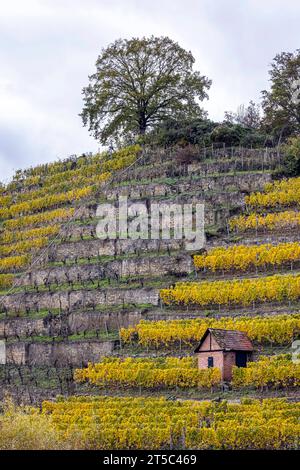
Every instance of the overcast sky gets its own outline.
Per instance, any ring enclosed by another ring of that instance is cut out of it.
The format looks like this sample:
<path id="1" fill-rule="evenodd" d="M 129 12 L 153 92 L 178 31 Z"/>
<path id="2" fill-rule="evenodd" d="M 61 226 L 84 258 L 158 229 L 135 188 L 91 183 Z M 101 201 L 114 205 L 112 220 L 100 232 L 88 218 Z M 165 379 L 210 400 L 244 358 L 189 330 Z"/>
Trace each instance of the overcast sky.
<path id="1" fill-rule="evenodd" d="M 0 0 L 0 180 L 7 181 L 16 169 L 65 157 L 71 154 L 97 150 L 98 145 L 82 125 L 79 115 L 82 105 L 81 89 L 87 84 L 87 78 L 94 70 L 94 65 L 101 48 L 120 37 L 129 38 L 133 36 L 166 35 L 175 40 L 183 47 L 192 51 L 196 59 L 196 68 L 213 80 L 209 100 L 203 104 L 212 119 L 221 120 L 225 110 L 236 110 L 239 104 L 260 99 L 260 91 L 268 86 L 268 70 L 270 62 L 277 52 L 293 51 L 299 47 L 300 2 L 294 0 Z"/>

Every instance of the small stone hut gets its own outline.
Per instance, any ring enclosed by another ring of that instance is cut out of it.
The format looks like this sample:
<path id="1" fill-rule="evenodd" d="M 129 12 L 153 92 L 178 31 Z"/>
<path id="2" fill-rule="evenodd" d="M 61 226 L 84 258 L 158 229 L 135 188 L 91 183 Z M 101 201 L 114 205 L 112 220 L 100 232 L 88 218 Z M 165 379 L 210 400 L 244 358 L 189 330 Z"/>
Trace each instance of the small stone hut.
<path id="1" fill-rule="evenodd" d="M 203 369 L 211 367 L 216 367 L 220 369 L 223 382 L 224 381 L 231 381 L 232 377 L 232 370 L 233 366 L 246 367 L 248 361 L 252 359 L 253 353 L 253 346 L 249 338 L 245 333 L 240 331 L 208 328 L 201 339 L 199 344 L 194 352 L 198 355 L 198 368 Z"/>

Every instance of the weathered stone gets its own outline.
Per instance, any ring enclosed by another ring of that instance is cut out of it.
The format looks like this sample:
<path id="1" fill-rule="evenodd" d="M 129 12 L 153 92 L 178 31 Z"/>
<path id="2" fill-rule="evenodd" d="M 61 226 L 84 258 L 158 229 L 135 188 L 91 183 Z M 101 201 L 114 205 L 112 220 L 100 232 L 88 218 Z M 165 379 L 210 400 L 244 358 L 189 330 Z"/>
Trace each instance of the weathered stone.
<path id="1" fill-rule="evenodd" d="M 159 293 L 158 289 L 149 288 L 131 289 L 107 288 L 109 289 L 100 289 L 68 291 L 12 294 L 1 299 L 2 307 L 8 310 L 17 312 L 21 309 L 23 311 L 27 309 L 31 311 L 33 306 L 38 306 L 39 309 L 56 309 L 67 310 L 83 308 L 95 305 L 105 305 L 142 304 L 147 304 L 158 305 L 159 299 Z"/>
<path id="2" fill-rule="evenodd" d="M 92 264 L 68 266 L 50 267 L 46 269 L 38 269 L 21 277 L 16 279 L 15 286 L 54 284 L 52 283 L 65 284 L 69 282 L 83 282 L 94 281 L 104 279 L 118 279 L 122 277 L 137 276 L 162 276 L 176 273 L 184 275 L 188 274 L 193 271 L 193 263 L 191 257 L 187 254 L 178 254 L 177 256 L 143 257 L 138 257 L 104 262 L 99 260 L 99 264 Z M 89 244 L 87 242 L 83 244 L 87 251 L 86 255 L 90 256 Z"/>
<path id="3" fill-rule="evenodd" d="M 116 341 L 105 341 L 88 340 L 84 341 L 76 341 L 48 343 L 41 342 L 35 343 L 25 343 L 21 342 L 15 343 L 11 343 L 7 345 L 7 364 L 38 366 L 57 366 L 62 367 L 71 365 L 82 366 L 87 365 L 88 362 L 98 362 L 102 357 L 111 353 L 116 346 Z"/>

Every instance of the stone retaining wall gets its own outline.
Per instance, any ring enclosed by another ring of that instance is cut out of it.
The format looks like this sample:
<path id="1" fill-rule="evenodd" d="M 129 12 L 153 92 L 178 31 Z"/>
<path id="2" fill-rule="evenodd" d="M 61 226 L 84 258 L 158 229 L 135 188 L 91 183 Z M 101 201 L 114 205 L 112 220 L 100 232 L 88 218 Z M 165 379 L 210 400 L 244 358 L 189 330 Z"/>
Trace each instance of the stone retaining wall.
<path id="1" fill-rule="evenodd" d="M 103 357 L 113 352 L 116 346 L 116 341 L 104 341 L 89 340 L 85 341 L 48 343 L 29 343 L 19 342 L 6 344 L 6 363 L 9 364 L 39 366 L 57 366 L 62 367 L 70 365 L 81 366 L 85 366 L 89 362 L 98 362 Z"/>
<path id="2" fill-rule="evenodd" d="M 178 254 L 179 255 L 170 256 L 135 258 L 131 258 L 106 262 L 99 261 L 99 264 L 92 264 L 68 266 L 50 267 L 46 269 L 39 269 L 24 275 L 16 280 L 16 286 L 29 285 L 43 285 L 46 283 L 52 284 L 53 283 L 65 284 L 69 282 L 85 282 L 106 279 L 113 279 L 117 280 L 122 277 L 141 276 L 160 276 L 176 274 L 184 276 L 192 272 L 193 268 L 192 258 L 188 255 Z M 83 245 L 86 247 L 85 256 L 90 258 L 91 252 L 88 242 Z M 80 242 L 74 248 L 73 256 L 78 254 L 78 246 Z M 68 259 L 68 254 L 64 251 L 62 259 Z M 94 254 L 95 258 L 99 252 Z"/>
<path id="3" fill-rule="evenodd" d="M 12 312 L 27 311 L 31 311 L 37 309 L 53 309 L 68 310 L 92 307 L 95 305 L 103 305 L 110 306 L 114 305 L 143 304 L 147 304 L 158 305 L 159 301 L 159 289 L 139 287 L 130 289 L 126 288 L 88 289 L 69 291 L 32 293 L 24 293 L 14 294 L 0 298 L 1 311 L 7 310 Z"/>

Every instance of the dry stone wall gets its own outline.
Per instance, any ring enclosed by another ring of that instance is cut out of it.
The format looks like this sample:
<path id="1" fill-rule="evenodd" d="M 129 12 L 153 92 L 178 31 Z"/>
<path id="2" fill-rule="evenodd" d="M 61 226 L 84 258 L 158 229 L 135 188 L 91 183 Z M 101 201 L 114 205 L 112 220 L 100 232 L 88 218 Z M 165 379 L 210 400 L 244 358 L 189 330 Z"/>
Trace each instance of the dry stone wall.
<path id="1" fill-rule="evenodd" d="M 90 362 L 97 362 L 103 357 L 113 352 L 116 346 L 116 341 L 96 341 L 90 340 L 88 341 L 45 343 L 30 343 L 20 342 L 7 344 L 6 351 L 6 363 L 10 364 L 36 366 L 55 366 L 64 367 L 72 365 L 75 366 L 83 366 Z"/>
<path id="2" fill-rule="evenodd" d="M 122 327 L 126 327 L 137 324 L 140 320 L 147 317 L 147 309 L 120 309 L 116 310 L 94 311 L 75 311 L 54 315 L 50 313 L 42 318 L 7 318 L 0 321 L 0 339 L 7 338 L 32 338 L 38 336 L 44 337 L 48 336 L 51 337 L 77 335 L 90 331 L 104 335 L 116 331 Z"/>
<path id="3" fill-rule="evenodd" d="M 179 254 L 173 257 L 167 256 L 156 257 L 130 258 L 105 262 L 99 262 L 99 264 L 92 264 L 68 266 L 50 267 L 46 269 L 41 269 L 28 273 L 15 281 L 18 286 L 33 284 L 34 285 L 53 284 L 51 283 L 64 284 L 71 282 L 84 282 L 105 279 L 113 279 L 117 280 L 122 277 L 139 276 L 162 276 L 170 274 L 180 274 L 185 275 L 193 271 L 193 264 L 190 255 Z M 89 243 L 85 243 L 86 249 L 85 256 L 90 256 Z M 67 259 L 67 254 L 64 252 L 63 258 Z"/>
<path id="4" fill-rule="evenodd" d="M 7 296 L 1 299 L 1 311 L 17 312 L 27 310 L 29 311 L 41 309 L 54 309 L 67 310 L 91 307 L 99 305 L 113 306 L 111 305 L 145 304 L 158 305 L 159 301 L 159 289 L 143 287 L 134 289 L 120 288 L 92 289 L 82 289 L 71 291 L 48 292 L 30 293 L 20 293 Z"/>
<path id="5" fill-rule="evenodd" d="M 131 181 L 136 182 L 142 180 L 148 180 L 160 178 L 170 178 L 187 176 L 191 174 L 198 175 L 207 175 L 233 172 L 262 171 L 269 172 L 276 167 L 280 158 L 274 154 L 270 156 L 264 155 L 255 155 L 255 151 L 242 158 L 241 154 L 232 157 L 228 156 L 224 158 L 220 155 L 220 158 L 213 160 L 195 161 L 187 164 L 181 163 L 175 159 L 170 159 L 162 155 L 160 164 L 156 163 L 143 166 L 137 166 L 130 169 L 123 175 L 119 177 L 117 175 L 114 179 L 115 182 Z"/>

